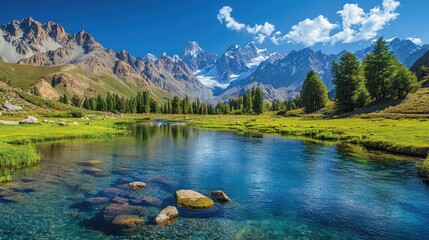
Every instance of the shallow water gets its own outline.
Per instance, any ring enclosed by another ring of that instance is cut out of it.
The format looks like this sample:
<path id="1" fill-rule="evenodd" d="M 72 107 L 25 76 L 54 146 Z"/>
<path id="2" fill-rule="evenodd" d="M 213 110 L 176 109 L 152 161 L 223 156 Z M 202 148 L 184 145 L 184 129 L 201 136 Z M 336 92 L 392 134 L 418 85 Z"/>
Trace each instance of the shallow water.
<path id="1" fill-rule="evenodd" d="M 163 127 L 134 126 L 133 135 L 105 141 L 83 141 L 43 144 L 38 147 L 43 157 L 40 165 L 17 174 L 15 182 L 0 186 L 0 238 L 75 238 L 92 239 L 139 238 L 158 239 L 162 238 L 201 239 L 412 239 L 426 239 L 429 234 L 429 187 L 423 184 L 417 174 L 416 159 L 395 160 L 395 156 L 364 153 L 361 158 L 349 153 L 347 148 L 271 135 L 240 135 L 236 133 L 195 129 L 178 126 Z M 145 181 L 147 188 L 127 195 L 128 200 L 151 196 L 153 201 L 129 204 L 143 206 L 144 213 L 140 216 L 146 220 L 146 225 L 139 231 L 125 236 L 112 232 L 100 223 L 98 216 L 106 204 L 90 205 L 84 202 L 88 198 L 105 196 L 104 189 L 120 186 L 131 181 Z M 234 202 L 224 205 L 217 203 L 213 209 L 195 211 L 179 208 L 180 217 L 177 223 L 166 227 L 155 227 L 152 220 L 163 207 L 175 204 L 173 194 L 177 189 L 194 189 L 208 196 L 212 190 L 222 189 L 231 197 Z M 93 173 L 84 161 L 91 159 L 104 160 L 93 167 L 103 171 Z"/>

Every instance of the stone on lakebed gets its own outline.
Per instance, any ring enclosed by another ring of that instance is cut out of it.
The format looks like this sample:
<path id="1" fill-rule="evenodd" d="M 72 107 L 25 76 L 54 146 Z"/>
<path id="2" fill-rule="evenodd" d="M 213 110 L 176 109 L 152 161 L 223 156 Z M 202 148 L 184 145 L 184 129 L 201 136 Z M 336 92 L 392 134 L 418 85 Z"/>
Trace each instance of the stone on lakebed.
<path id="1" fill-rule="evenodd" d="M 113 227 L 120 231 L 125 232 L 133 232 L 137 231 L 140 227 L 144 225 L 145 221 L 138 216 L 136 215 L 126 214 L 124 215 L 119 215 L 115 217 L 114 218 L 112 222 Z"/>
<path id="2" fill-rule="evenodd" d="M 133 206 L 128 204 L 124 204 L 112 203 L 104 208 L 103 213 L 104 218 L 106 219 L 113 218 L 120 215 L 130 215 L 128 214 L 134 215 L 138 215 L 143 214 L 143 210 L 141 207 L 137 206 Z"/>

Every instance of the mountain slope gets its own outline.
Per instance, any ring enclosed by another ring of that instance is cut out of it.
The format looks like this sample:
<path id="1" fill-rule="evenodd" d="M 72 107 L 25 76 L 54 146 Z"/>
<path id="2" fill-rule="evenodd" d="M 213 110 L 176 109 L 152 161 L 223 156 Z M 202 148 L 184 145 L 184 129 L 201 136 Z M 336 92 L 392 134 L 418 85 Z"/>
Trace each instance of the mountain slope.
<path id="1" fill-rule="evenodd" d="M 9 24 L 3 25 L 1 29 L 5 37 L 0 43 L 0 55 L 8 62 L 17 62 L 21 65 L 32 65 L 28 66 L 11 65 L 4 63 L 0 66 L 4 80 L 11 81 L 23 74 L 19 72 L 29 72 L 31 76 L 37 76 L 37 80 L 32 77 L 19 78 L 19 84 L 15 80 L 15 85 L 21 85 L 26 89 L 37 86 L 43 97 L 53 99 L 65 92 L 88 96 L 94 96 L 100 93 L 105 94 L 109 91 L 115 92 L 126 97 L 143 90 L 149 90 L 154 97 L 161 98 L 170 98 L 170 94 L 160 89 L 143 76 L 131 66 L 117 57 L 114 51 L 106 49 L 88 33 L 81 31 L 76 34 L 69 34 L 65 32 L 61 25 L 51 22 L 44 25 L 30 18 L 21 20 L 16 20 Z M 46 69 L 56 70 L 51 72 Z M 52 68 L 44 68 L 48 65 Z"/>
<path id="2" fill-rule="evenodd" d="M 422 67 L 420 66 L 428 66 L 429 68 L 429 51 L 428 51 L 414 63 L 411 68 L 411 71 L 416 72 Z"/>
<path id="3" fill-rule="evenodd" d="M 262 62 L 252 75 L 242 81 L 238 81 L 233 83 L 234 86 L 241 85 L 245 85 L 248 83 L 257 81 L 266 85 L 270 85 L 276 88 L 284 87 L 294 91 L 299 91 L 307 73 L 311 70 L 315 70 L 318 74 L 320 78 L 324 81 L 328 88 L 332 88 L 331 75 L 331 64 L 333 60 L 338 60 L 338 55 L 328 55 L 324 54 L 320 51 L 316 52 L 308 48 L 298 51 L 293 51 L 284 58 L 273 63 L 267 62 Z"/>
<path id="4" fill-rule="evenodd" d="M 212 98 L 212 92 L 196 79 L 192 71 L 186 63 L 176 55 L 171 57 L 164 53 L 163 56 L 155 61 L 148 61 L 142 73 L 145 76 L 150 79 L 157 86 L 170 92 L 183 97 L 187 95 L 192 98 L 199 98 L 205 100 Z"/>
<path id="5" fill-rule="evenodd" d="M 421 57 L 425 52 L 429 50 L 429 45 L 420 46 L 411 41 L 412 40 L 395 38 L 387 41 L 390 49 L 395 54 L 399 61 L 404 64 L 408 67 L 411 67 L 417 59 Z M 366 55 L 372 51 L 374 45 L 363 49 L 356 52 L 355 53 L 359 60 L 363 61 Z"/>

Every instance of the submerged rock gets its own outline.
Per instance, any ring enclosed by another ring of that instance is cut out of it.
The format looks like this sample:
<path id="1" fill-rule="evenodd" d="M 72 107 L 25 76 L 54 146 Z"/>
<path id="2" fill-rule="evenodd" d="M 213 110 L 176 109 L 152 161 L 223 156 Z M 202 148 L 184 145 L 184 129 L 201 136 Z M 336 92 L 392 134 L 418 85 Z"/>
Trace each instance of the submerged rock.
<path id="1" fill-rule="evenodd" d="M 84 166 L 94 166 L 100 164 L 104 162 L 103 160 L 88 160 L 78 163 L 79 165 Z"/>
<path id="2" fill-rule="evenodd" d="M 134 232 L 144 225 L 145 221 L 139 217 L 140 216 L 127 214 L 125 215 L 119 215 L 113 218 L 112 225 L 117 231 L 122 232 Z"/>
<path id="3" fill-rule="evenodd" d="M 105 207 L 103 211 L 103 215 L 106 220 L 113 218 L 120 215 L 125 215 L 129 214 L 134 215 L 138 215 L 143 214 L 143 210 L 142 208 L 138 206 L 134 206 L 127 204 L 122 204 L 114 203 Z"/>
<path id="4" fill-rule="evenodd" d="M 96 176 L 104 176 L 106 174 L 104 170 L 99 168 L 93 167 L 88 167 L 90 168 L 86 168 L 82 170 L 82 173 L 88 174 Z"/>
<path id="5" fill-rule="evenodd" d="M 121 189 L 117 188 L 108 188 L 104 190 L 103 189 L 103 194 L 107 196 L 108 197 L 113 198 L 117 196 L 123 192 Z"/>
<path id="6" fill-rule="evenodd" d="M 125 204 L 123 203 L 128 203 L 128 199 L 119 197 L 116 197 L 112 199 L 113 202 L 118 203 Z"/>
<path id="7" fill-rule="evenodd" d="M 146 187 L 146 184 L 144 182 L 140 182 L 137 181 L 129 183 L 128 182 L 127 186 L 132 189 L 134 190 L 138 190 Z"/>
<path id="8" fill-rule="evenodd" d="M 105 197 L 93 197 L 95 198 L 90 198 L 86 200 L 87 203 L 94 204 L 101 204 L 105 203 L 109 201 L 109 198 Z"/>
<path id="9" fill-rule="evenodd" d="M 149 196 L 145 196 L 141 199 L 143 203 L 146 203 L 150 205 L 160 206 L 162 204 L 162 200 L 158 198 Z"/>
<path id="10" fill-rule="evenodd" d="M 223 191 L 217 190 L 210 193 L 220 202 L 230 202 L 231 200 Z"/>
<path id="11" fill-rule="evenodd" d="M 26 119 L 19 121 L 19 124 L 34 124 L 38 122 L 37 118 L 32 116 L 28 116 Z"/>
<path id="12" fill-rule="evenodd" d="M 175 194 L 176 201 L 179 206 L 194 209 L 202 209 L 209 208 L 214 206 L 214 204 L 213 200 L 203 195 L 202 194 L 192 190 L 177 190 Z"/>
<path id="13" fill-rule="evenodd" d="M 172 224 L 176 222 L 178 218 L 179 214 L 179 213 L 176 207 L 172 206 L 168 206 L 162 210 L 157 216 L 155 219 L 155 224 L 159 226 L 163 226 Z"/>

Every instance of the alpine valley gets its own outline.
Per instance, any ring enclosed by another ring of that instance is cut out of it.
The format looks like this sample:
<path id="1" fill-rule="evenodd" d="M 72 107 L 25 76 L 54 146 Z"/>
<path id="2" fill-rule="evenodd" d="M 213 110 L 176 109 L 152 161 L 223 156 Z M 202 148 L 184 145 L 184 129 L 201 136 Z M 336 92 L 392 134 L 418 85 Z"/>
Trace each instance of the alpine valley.
<path id="1" fill-rule="evenodd" d="M 253 43 L 249 43 L 245 46 L 232 45 L 222 54 L 207 52 L 196 42 L 190 41 L 185 47 L 181 56 L 176 55 L 170 56 L 165 53 L 159 58 L 149 53 L 144 58 L 133 56 L 125 50 L 118 52 L 105 48 L 88 33 L 84 31 L 73 34 L 68 33 L 60 24 L 53 22 L 41 23 L 30 18 L 5 23 L 0 29 L 0 78 L 26 91 L 33 91 L 36 87 L 41 97 L 48 99 L 57 99 L 64 93 L 75 94 L 92 97 L 109 92 L 114 92 L 125 97 L 133 95 L 142 90 L 148 90 L 154 99 L 163 100 L 170 99 L 174 94 L 183 97 L 187 95 L 193 99 L 198 98 L 205 102 L 214 103 L 236 97 L 255 86 L 261 87 L 266 100 L 283 100 L 292 98 L 298 94 L 308 71 L 315 70 L 330 90 L 333 88 L 331 72 L 331 63 L 338 60 L 345 51 L 338 54 L 328 54 L 308 48 L 288 53 L 270 52 L 266 49 L 260 49 Z M 390 49 L 397 55 L 399 61 L 410 67 L 429 50 L 429 45 L 420 46 L 407 39 L 388 39 Z M 372 49 L 372 45 L 355 53 L 361 61 Z"/>

